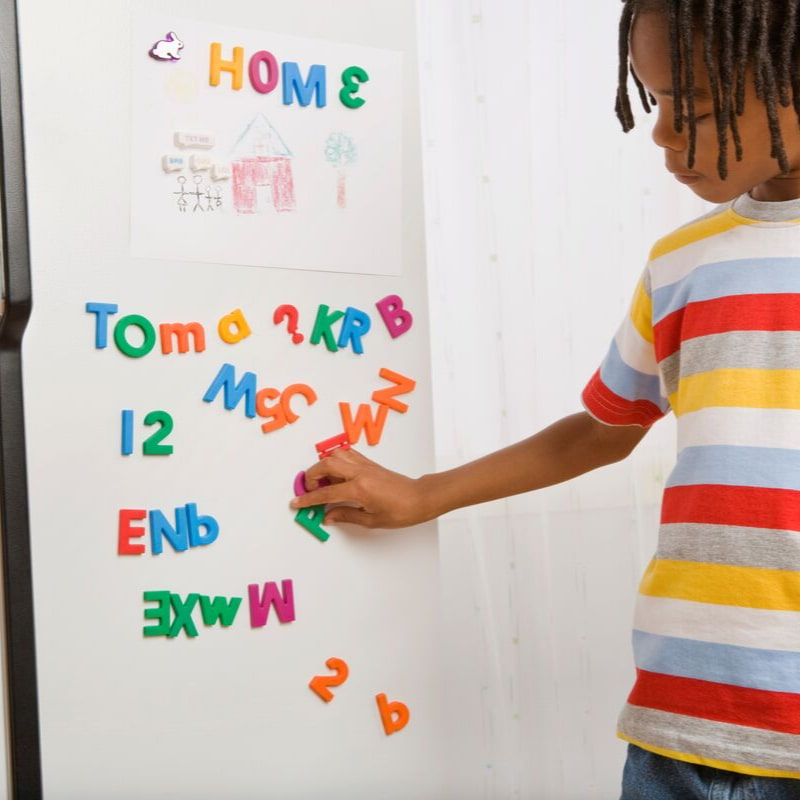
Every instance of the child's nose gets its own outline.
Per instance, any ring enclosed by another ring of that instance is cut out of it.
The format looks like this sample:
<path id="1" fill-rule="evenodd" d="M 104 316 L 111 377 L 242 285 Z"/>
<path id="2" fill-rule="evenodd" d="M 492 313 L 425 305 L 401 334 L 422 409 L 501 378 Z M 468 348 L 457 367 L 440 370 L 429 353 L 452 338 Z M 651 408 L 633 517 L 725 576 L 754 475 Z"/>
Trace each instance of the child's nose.
<path id="1" fill-rule="evenodd" d="M 652 132 L 652 137 L 655 144 L 662 148 L 677 151 L 683 151 L 687 146 L 688 141 L 687 130 L 688 125 L 684 124 L 682 132 L 677 132 L 674 127 L 674 119 L 671 108 L 668 113 L 660 111 Z"/>

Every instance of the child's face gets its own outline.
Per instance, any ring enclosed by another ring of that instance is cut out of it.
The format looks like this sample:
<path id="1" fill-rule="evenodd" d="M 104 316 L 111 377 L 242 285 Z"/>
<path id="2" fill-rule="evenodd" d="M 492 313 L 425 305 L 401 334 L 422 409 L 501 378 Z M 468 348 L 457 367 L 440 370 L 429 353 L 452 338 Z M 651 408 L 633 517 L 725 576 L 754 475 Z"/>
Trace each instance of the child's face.
<path id="1" fill-rule="evenodd" d="M 715 203 L 725 202 L 749 191 L 756 200 L 785 200 L 800 197 L 800 129 L 794 109 L 777 106 L 785 150 L 790 166 L 790 173 L 782 176 L 777 161 L 770 156 L 771 144 L 765 105 L 756 96 L 752 75 L 747 82 L 744 112 L 737 120 L 743 148 L 743 159 L 737 163 L 732 138 L 729 133 L 727 165 L 729 174 L 725 180 L 720 179 L 717 168 L 718 140 L 708 74 L 704 64 L 700 36 L 696 40 L 694 55 L 696 142 L 695 162 L 690 170 L 688 166 L 688 123 L 684 120 L 683 132 L 674 131 L 673 120 L 672 78 L 667 21 L 664 15 L 654 12 L 644 12 L 637 15 L 632 29 L 630 46 L 632 67 L 644 86 L 657 100 L 657 118 L 652 135 L 654 141 L 664 152 L 666 168 L 700 197 Z"/>

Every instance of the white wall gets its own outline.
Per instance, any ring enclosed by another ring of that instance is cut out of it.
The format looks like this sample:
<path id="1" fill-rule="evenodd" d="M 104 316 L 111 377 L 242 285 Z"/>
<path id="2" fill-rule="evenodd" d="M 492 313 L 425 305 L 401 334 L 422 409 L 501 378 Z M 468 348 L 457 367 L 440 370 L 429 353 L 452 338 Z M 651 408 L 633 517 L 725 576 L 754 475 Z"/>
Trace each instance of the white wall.
<path id="1" fill-rule="evenodd" d="M 417 0 L 419 16 L 437 460 L 444 469 L 524 437 L 579 407 L 579 392 L 599 363 L 627 305 L 653 239 L 705 210 L 705 205 L 671 180 L 649 135 L 650 120 L 638 112 L 639 128 L 623 136 L 615 116 L 617 2 L 521 0 Z M 615 738 L 615 721 L 634 675 L 628 633 L 636 584 L 653 548 L 661 487 L 673 460 L 673 420 L 658 424 L 628 461 L 549 490 L 453 513 L 442 520 L 440 531 L 447 637 L 448 708 L 453 722 L 451 748 L 454 798 L 527 798 L 588 800 L 617 797 L 625 744 Z"/>

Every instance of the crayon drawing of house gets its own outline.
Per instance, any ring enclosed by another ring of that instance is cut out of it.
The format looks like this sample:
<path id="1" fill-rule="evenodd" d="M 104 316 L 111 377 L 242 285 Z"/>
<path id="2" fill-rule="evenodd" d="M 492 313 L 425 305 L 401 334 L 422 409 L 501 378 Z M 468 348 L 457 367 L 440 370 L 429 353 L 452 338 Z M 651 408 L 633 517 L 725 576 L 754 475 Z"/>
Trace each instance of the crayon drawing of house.
<path id="1" fill-rule="evenodd" d="M 272 207 L 277 212 L 294 211 L 295 199 L 292 165 L 293 155 L 279 134 L 263 114 L 258 114 L 247 126 L 234 146 L 232 161 L 232 192 L 234 208 L 240 214 L 261 213 Z"/>

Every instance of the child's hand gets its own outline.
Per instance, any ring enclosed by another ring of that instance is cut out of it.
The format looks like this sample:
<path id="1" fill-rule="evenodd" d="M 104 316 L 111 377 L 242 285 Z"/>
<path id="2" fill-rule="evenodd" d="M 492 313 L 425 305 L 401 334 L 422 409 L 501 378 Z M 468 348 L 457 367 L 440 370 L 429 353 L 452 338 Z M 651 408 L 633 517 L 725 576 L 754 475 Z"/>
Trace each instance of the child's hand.
<path id="1" fill-rule="evenodd" d="M 393 528 L 406 527 L 420 523 L 428 518 L 423 509 L 423 494 L 418 481 L 382 467 L 351 448 L 335 450 L 306 471 L 306 481 L 308 493 L 295 498 L 290 505 L 295 509 L 324 504 L 344 504 L 328 509 L 323 524 L 339 522 L 353 523 L 369 528 Z M 319 487 L 325 478 L 331 485 Z"/>

